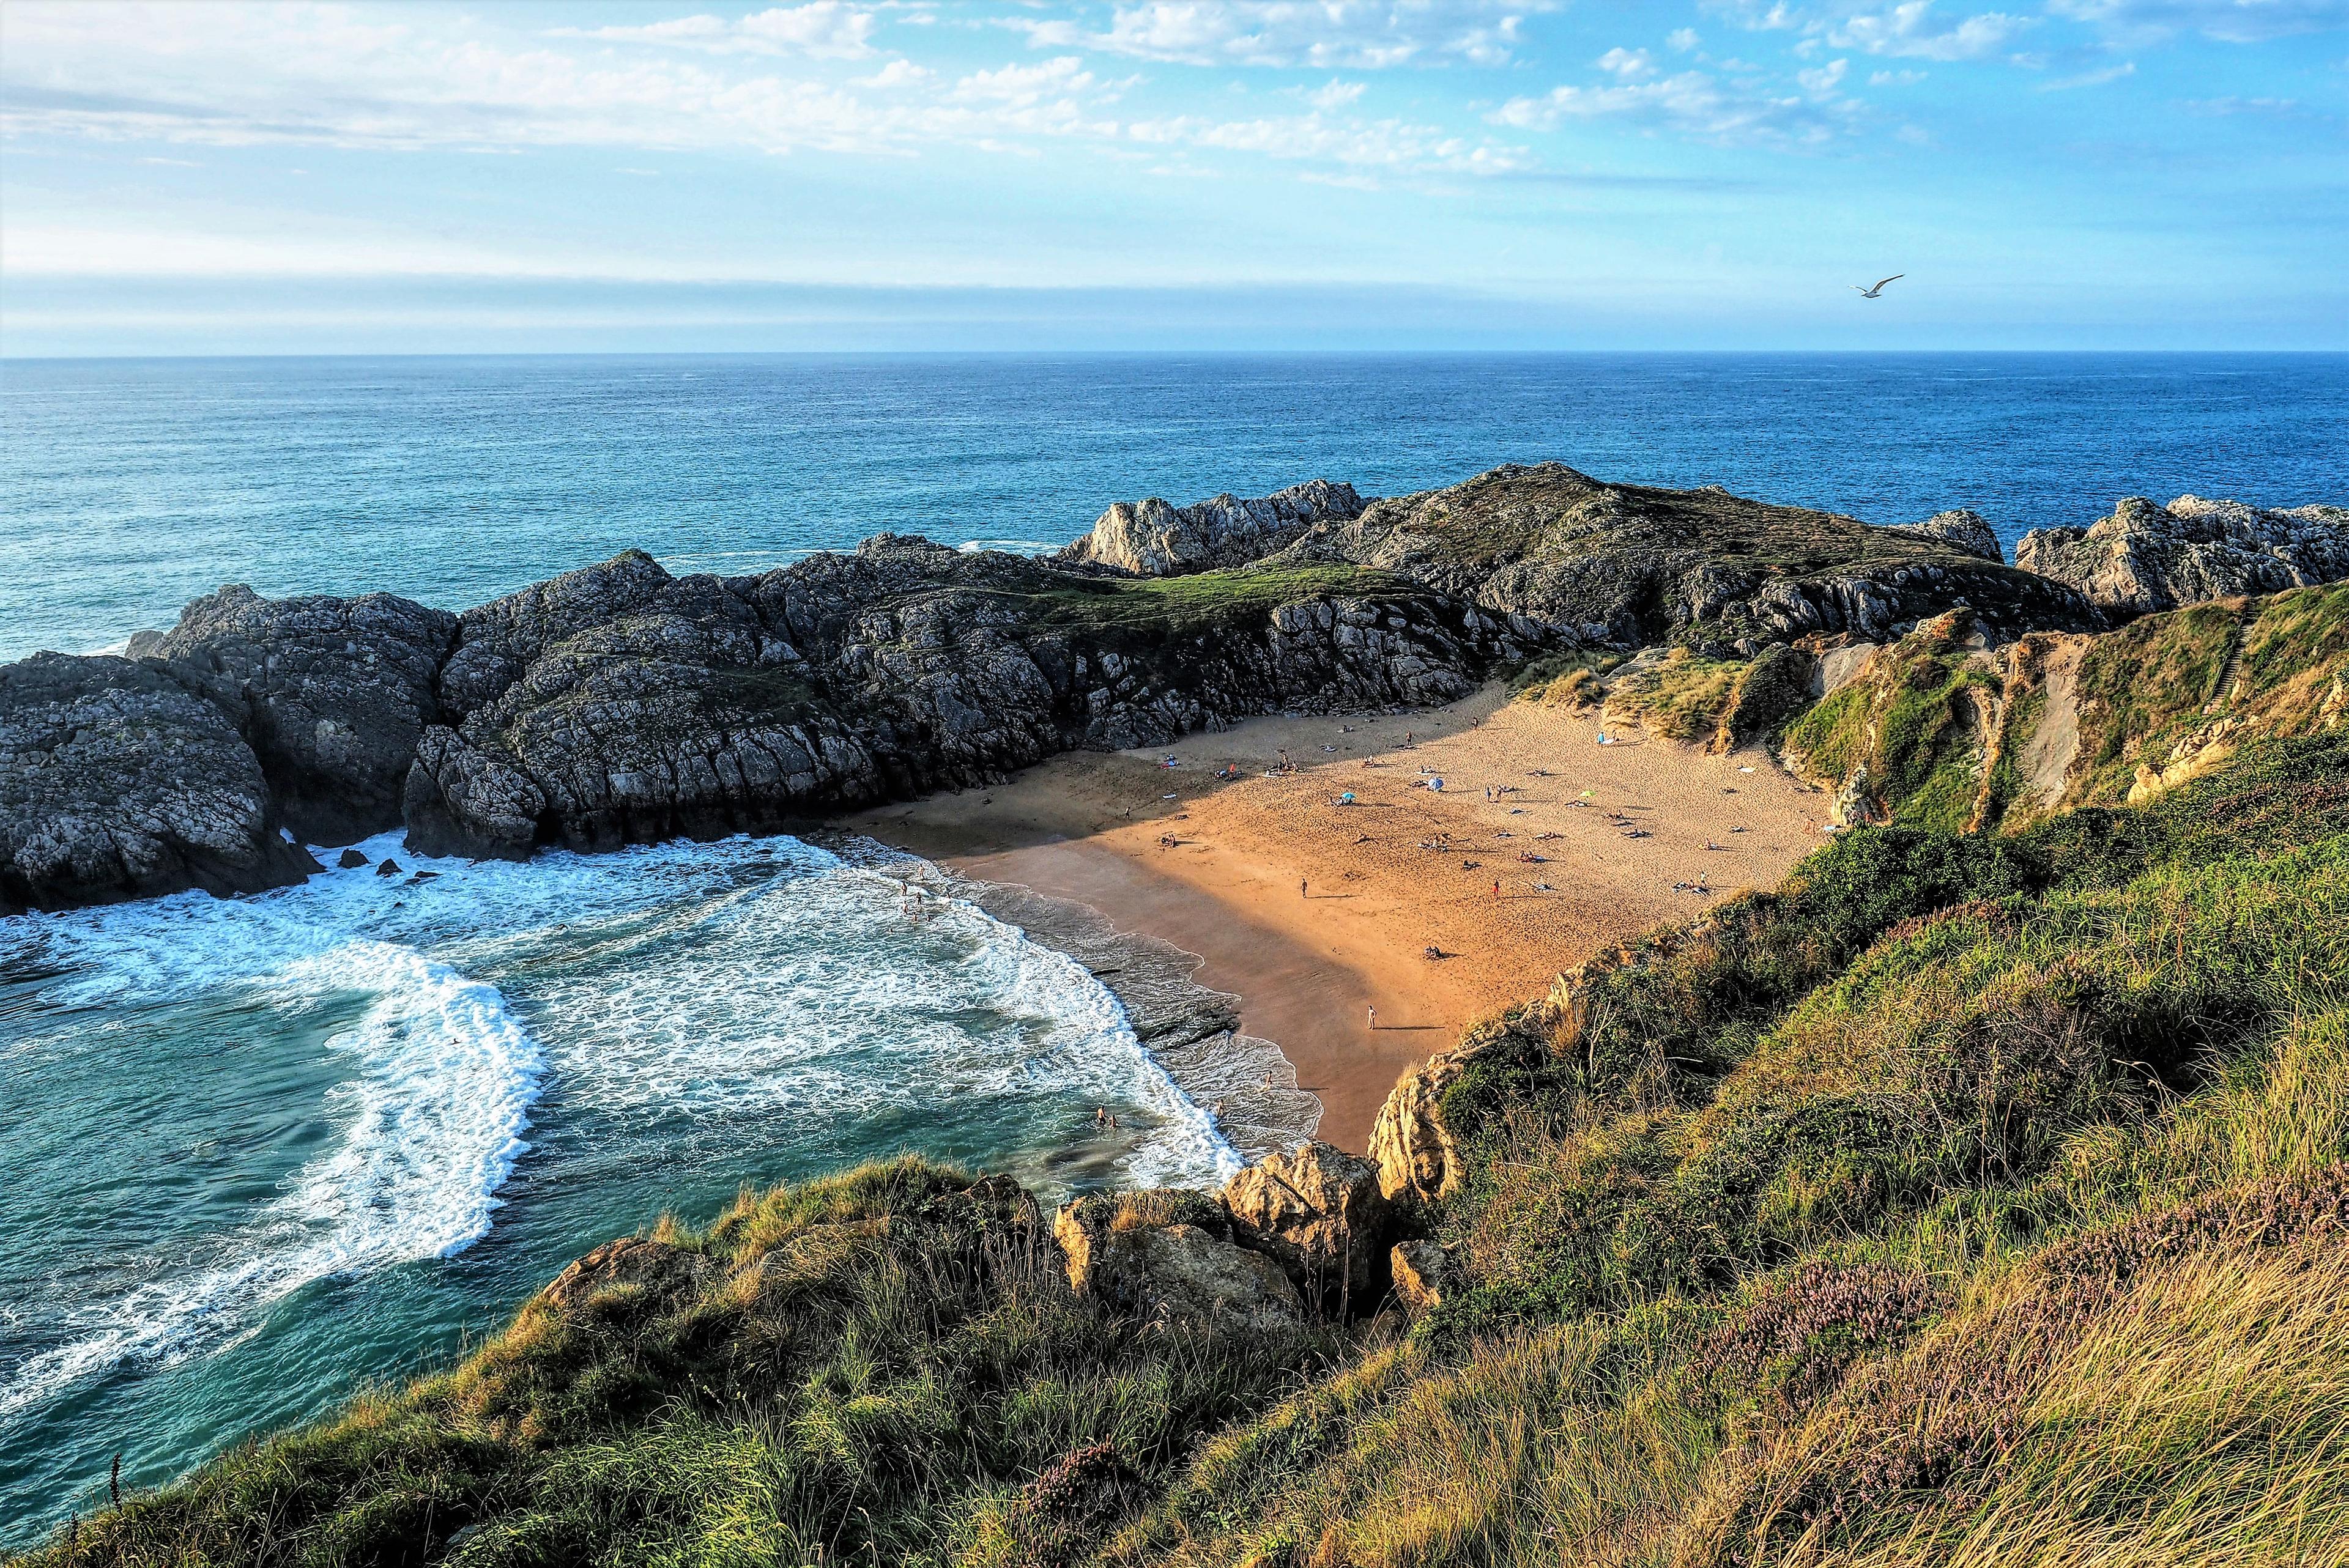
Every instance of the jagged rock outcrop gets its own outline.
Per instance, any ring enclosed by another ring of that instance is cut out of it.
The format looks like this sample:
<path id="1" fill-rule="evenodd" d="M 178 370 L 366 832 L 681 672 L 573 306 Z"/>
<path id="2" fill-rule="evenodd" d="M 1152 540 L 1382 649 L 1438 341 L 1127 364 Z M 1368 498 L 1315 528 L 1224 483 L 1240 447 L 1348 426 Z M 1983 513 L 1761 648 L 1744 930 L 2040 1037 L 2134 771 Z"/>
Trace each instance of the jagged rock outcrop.
<path id="1" fill-rule="evenodd" d="M 2016 565 L 2073 586 L 2105 610 L 2123 616 L 2158 612 L 2207 600 L 2270 593 L 2349 578 L 2349 507 L 2312 505 L 2283 511 L 2265 511 L 2230 500 L 2209 500 L 2186 494 L 2164 508 L 2143 497 L 2123 498 L 2111 514 L 2086 527 L 2033 530 L 2017 544 Z"/>
<path id="2" fill-rule="evenodd" d="M 271 784 L 278 814 L 305 842 L 346 843 L 399 824 L 404 786 L 420 734 L 440 717 L 435 686 L 457 632 L 458 617 L 388 593 L 267 600 L 240 584 L 191 602 L 172 630 L 151 641 L 153 654 L 225 688 L 243 703 L 245 733 Z"/>
<path id="3" fill-rule="evenodd" d="M 1588 645 L 1627 648 L 1681 642 L 1712 656 L 1752 656 L 1768 645 L 1821 632 L 1881 640 L 1955 605 L 1971 606 L 2010 638 L 2033 629 L 2095 630 L 2104 616 L 2072 587 L 1987 561 L 1941 537 L 1872 527 L 1849 517 L 1744 500 L 1714 487 L 1683 491 L 1604 484 L 1559 463 L 1503 467 L 1451 488 L 1372 502 L 1353 521 L 1318 525 L 1267 564 L 1282 567 L 1340 561 L 1382 569 L 1512 619 L 1512 626 L 1563 628 Z"/>
<path id="4" fill-rule="evenodd" d="M 0 913 L 26 908 L 62 908 L 200 888 L 221 893 L 258 891 L 299 881 L 316 863 L 280 835 L 260 762 L 238 728 L 246 714 L 156 661 L 41 654 L 0 668 Z"/>
<path id="5" fill-rule="evenodd" d="M 1392 1217 L 1376 1163 L 1316 1140 L 1259 1161 L 1233 1178 L 1221 1191 L 1222 1202 L 1247 1244 L 1278 1262 L 1308 1301 L 1318 1301 L 1325 1312 L 1345 1315 L 1375 1303 L 1386 1288 L 1385 1266 Z"/>
<path id="6" fill-rule="evenodd" d="M 1389 1264 L 1394 1298 L 1410 1317 L 1418 1317 L 1441 1305 L 1455 1273 L 1441 1244 L 1426 1239 L 1397 1243 L 1392 1249 Z"/>
<path id="7" fill-rule="evenodd" d="M 1230 575 L 1173 601 L 1153 585 L 1071 573 L 1024 558 L 965 552 L 884 534 L 848 556 L 824 555 L 758 578 L 675 578 L 635 553 L 467 613 L 440 687 L 442 709 L 460 722 L 426 730 L 406 787 L 406 813 L 419 851 L 513 856 L 546 841 L 589 848 L 675 834 L 763 829 L 888 797 L 988 781 L 1065 749 L 1154 745 L 1276 707 L 1355 707 L 1449 702 L 1526 646 L 1490 616 L 1372 574 Z"/>
<path id="8" fill-rule="evenodd" d="M 1319 523 L 1358 517 L 1365 503 L 1350 484 L 1318 479 L 1257 499 L 1243 500 L 1226 493 L 1178 509 L 1157 498 L 1112 504 L 1085 535 L 1058 552 L 1058 560 L 1070 564 L 1094 564 L 1133 575 L 1156 576 L 1243 565 L 1277 552 Z"/>
<path id="9" fill-rule="evenodd" d="M 1166 1326 L 1259 1330 L 1302 1321 L 1304 1306 L 1288 1274 L 1268 1255 L 1233 1243 L 1229 1217 L 1215 1198 L 1173 1189 L 1139 1192 L 1088 1195 L 1062 1207 L 1055 1215 L 1052 1233 L 1065 1257 L 1071 1289 L 1116 1310 Z"/>
<path id="10" fill-rule="evenodd" d="M 2002 546 L 1992 526 L 1981 515 L 1970 510 L 1961 509 L 1942 511 L 1915 523 L 1888 525 L 1888 531 L 1936 540 L 1980 558 L 2002 564 L 2005 559 Z"/>

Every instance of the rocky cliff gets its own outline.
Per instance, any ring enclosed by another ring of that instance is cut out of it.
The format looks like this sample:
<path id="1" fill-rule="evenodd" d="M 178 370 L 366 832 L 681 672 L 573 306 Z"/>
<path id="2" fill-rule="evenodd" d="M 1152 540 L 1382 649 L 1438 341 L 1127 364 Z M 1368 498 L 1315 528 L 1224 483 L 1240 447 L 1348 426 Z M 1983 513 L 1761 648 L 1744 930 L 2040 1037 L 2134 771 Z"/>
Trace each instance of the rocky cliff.
<path id="1" fill-rule="evenodd" d="M 2100 607 L 2121 616 L 2157 612 L 2207 600 L 2273 593 L 2349 578 L 2349 508 L 2315 504 L 2285 511 L 2265 511 L 2230 500 L 2209 500 L 2186 494 L 2164 508 L 2141 496 L 2122 499 L 2112 514 L 2086 527 L 2041 530 L 2027 533 L 2017 546 L 2016 565 L 2075 586 Z"/>
<path id="2" fill-rule="evenodd" d="M 2145 594 L 2108 589 L 2109 570 L 2082 568 L 2075 583 L 2004 566 L 1979 517 L 1950 512 L 1899 530 L 1725 493 L 1609 485 L 1554 463 L 1498 469 L 1460 485 L 1366 504 L 1350 486 L 1318 480 L 1259 500 L 1112 507 L 1088 536 L 1050 560 L 960 552 L 892 534 L 755 577 L 675 576 L 636 551 L 454 615 L 387 594 L 270 600 L 234 587 L 193 602 L 170 633 L 140 634 L 137 659 L 26 661 L 0 682 L 1 903 L 50 907 L 192 887 L 250 892 L 302 873 L 282 831 L 331 844 L 404 824 L 419 852 L 522 857 L 543 843 L 581 847 L 776 827 L 889 798 L 988 781 L 1066 748 L 1152 746 L 1271 709 L 1441 704 L 1534 655 L 1662 646 L 1701 675 L 1731 659 L 1746 666 L 1711 734 L 1733 743 L 1775 727 L 1805 693 L 1835 688 L 1881 645 L 1955 608 L 1986 655 L 2032 634 L 2086 636 Z M 2235 581 L 2217 563 L 2302 577 L 2349 571 L 2337 508 L 2263 514 L 2187 499 L 2161 514 L 2178 539 L 2158 580 L 2171 596 Z M 2053 571 L 2107 550 L 2101 525 L 2071 544 L 2042 542 L 2031 556 Z M 2145 581 L 2155 552 L 2135 524 L 2111 552 Z"/>
<path id="3" fill-rule="evenodd" d="M 1352 521 L 1318 524 L 1276 558 L 1277 562 L 1344 562 L 1378 568 L 1525 623 L 1560 628 L 1592 646 L 1627 648 L 1678 642 L 1709 654 L 1751 656 L 1768 645 L 1821 632 L 1882 640 L 1953 605 L 1971 605 L 2008 635 L 2033 629 L 2095 630 L 2104 616 L 2075 587 L 1982 560 L 1972 531 L 1937 520 L 1923 531 L 1878 529 L 1846 516 L 1746 500 L 1715 488 L 1678 490 L 1605 484 L 1558 463 L 1496 469 L 1457 486 L 1372 503 Z"/>
<path id="4" fill-rule="evenodd" d="M 1261 559 L 1293 542 L 1316 524 L 1350 520 L 1361 514 L 1365 503 L 1350 484 L 1319 479 L 1258 499 L 1242 500 L 1226 493 L 1179 509 L 1155 498 L 1114 504 L 1102 513 L 1089 532 L 1060 552 L 1057 560 L 1069 564 L 1095 564 L 1132 575 L 1163 575 L 1241 565 Z"/>

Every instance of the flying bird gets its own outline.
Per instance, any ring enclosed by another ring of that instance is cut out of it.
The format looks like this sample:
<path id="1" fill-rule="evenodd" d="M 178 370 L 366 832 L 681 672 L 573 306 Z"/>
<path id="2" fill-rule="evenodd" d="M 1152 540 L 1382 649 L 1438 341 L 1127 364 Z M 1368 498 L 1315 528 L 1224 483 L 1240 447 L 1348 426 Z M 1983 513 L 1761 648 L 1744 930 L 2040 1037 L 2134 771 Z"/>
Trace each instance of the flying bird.
<path id="1" fill-rule="evenodd" d="M 1872 299 L 1879 297 L 1881 291 L 1889 283 L 1906 276 L 1903 274 L 1894 274 L 1878 282 L 1873 286 L 1850 285 L 1862 294 L 1863 298 Z"/>

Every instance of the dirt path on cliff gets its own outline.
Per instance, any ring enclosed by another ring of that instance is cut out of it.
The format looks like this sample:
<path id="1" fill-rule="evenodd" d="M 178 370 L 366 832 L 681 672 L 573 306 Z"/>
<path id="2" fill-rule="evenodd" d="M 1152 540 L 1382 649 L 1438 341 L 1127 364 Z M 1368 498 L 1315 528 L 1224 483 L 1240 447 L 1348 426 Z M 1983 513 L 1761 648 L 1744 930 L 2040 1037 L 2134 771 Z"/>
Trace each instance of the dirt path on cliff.
<path id="1" fill-rule="evenodd" d="M 840 825 L 983 879 L 1092 904 L 1125 930 L 1150 933 L 1202 956 L 1199 982 L 1240 995 L 1245 1030 L 1278 1042 L 1326 1109 L 1320 1136 L 1361 1150 L 1378 1107 L 1402 1070 L 1453 1042 L 1472 1019 L 1547 989 L 1558 971 L 1656 923 L 1682 920 L 1741 887 L 1773 884 L 1816 843 L 1828 799 L 1791 779 L 1758 749 L 1720 757 L 1633 732 L 1600 748 L 1593 716 L 1507 701 L 1495 687 L 1442 709 L 1404 715 L 1263 718 L 1156 751 L 1063 756 L 996 786 L 866 812 Z M 1294 770 L 1275 772 L 1285 750 Z"/>

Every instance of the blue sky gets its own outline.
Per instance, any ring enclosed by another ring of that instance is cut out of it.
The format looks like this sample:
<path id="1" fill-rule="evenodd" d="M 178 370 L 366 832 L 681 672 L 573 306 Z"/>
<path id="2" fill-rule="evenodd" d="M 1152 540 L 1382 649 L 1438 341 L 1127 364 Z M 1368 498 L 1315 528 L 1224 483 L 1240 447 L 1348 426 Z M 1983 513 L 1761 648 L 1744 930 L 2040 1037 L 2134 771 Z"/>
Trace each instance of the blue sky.
<path id="1" fill-rule="evenodd" d="M 123 5 L 11 0 L 0 13 L 0 351 L 10 355 L 871 348 L 2349 347 L 2349 0 L 1709 0 L 1672 5 L 1528 0 L 1195 0 L 1102 5 L 830 0 L 750 8 L 686 4 Z M 1871 303 L 1847 285 L 1908 273 Z"/>

